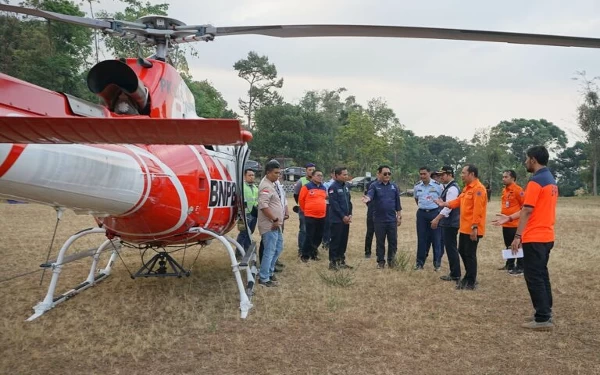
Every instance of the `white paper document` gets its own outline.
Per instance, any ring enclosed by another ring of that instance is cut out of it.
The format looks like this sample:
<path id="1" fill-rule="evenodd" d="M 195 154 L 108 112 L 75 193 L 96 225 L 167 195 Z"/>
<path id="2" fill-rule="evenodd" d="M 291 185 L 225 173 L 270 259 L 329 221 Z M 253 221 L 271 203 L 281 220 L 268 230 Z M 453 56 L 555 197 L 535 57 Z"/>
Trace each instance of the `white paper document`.
<path id="1" fill-rule="evenodd" d="M 502 252 L 503 259 L 510 259 L 519 258 L 523 258 L 523 249 L 521 248 L 519 248 L 517 254 L 515 255 L 514 256 L 511 249 L 503 249 Z"/>

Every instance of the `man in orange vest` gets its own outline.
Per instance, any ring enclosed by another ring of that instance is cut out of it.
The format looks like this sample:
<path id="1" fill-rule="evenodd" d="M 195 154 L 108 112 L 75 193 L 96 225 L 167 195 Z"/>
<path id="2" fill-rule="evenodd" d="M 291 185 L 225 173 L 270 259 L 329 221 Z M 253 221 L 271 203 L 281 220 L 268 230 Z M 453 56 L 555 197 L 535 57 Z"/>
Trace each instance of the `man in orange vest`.
<path id="1" fill-rule="evenodd" d="M 502 181 L 505 186 L 502 193 L 501 204 L 501 214 L 509 216 L 521 210 L 523 203 L 525 194 L 522 188 L 516 184 L 516 172 L 513 170 L 505 170 L 503 173 Z M 507 222 L 502 225 L 502 229 L 505 247 L 509 249 L 516 233 L 519 222 L 518 217 L 517 219 Z M 512 275 L 517 276 L 523 274 L 523 258 L 517 258 L 515 267 L 515 259 L 513 258 L 507 260 L 505 266 L 499 269 L 502 270 L 507 270 Z"/>
<path id="2" fill-rule="evenodd" d="M 321 243 L 324 229 L 327 206 L 326 202 L 327 196 L 327 191 L 322 183 L 323 177 L 323 172 L 317 169 L 312 172 L 311 181 L 302 186 L 300 192 L 298 201 L 300 209 L 304 214 L 305 218 L 306 234 L 302 249 L 301 260 L 306 263 L 310 259 L 315 260 L 319 260 L 317 251 L 318 247 Z"/>
<path id="3" fill-rule="evenodd" d="M 441 207 L 447 207 L 453 209 L 460 208 L 459 246 L 458 251 L 462 259 L 465 270 L 465 274 L 463 278 L 457 285 L 457 289 L 474 290 L 477 283 L 476 279 L 477 275 L 477 258 L 476 253 L 479 239 L 483 237 L 485 233 L 486 214 L 487 206 L 487 194 L 486 189 L 480 181 L 478 177 L 478 168 L 471 164 L 467 164 L 462 168 L 461 177 L 466 186 L 457 199 L 446 202 L 440 199 L 435 202 Z"/>

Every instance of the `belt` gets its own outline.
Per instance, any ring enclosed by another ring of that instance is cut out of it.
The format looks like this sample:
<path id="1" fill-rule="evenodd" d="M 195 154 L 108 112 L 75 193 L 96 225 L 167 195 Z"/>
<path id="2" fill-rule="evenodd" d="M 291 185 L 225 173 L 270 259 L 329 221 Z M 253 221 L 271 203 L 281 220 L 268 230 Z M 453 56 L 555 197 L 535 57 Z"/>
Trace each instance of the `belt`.
<path id="1" fill-rule="evenodd" d="M 419 211 L 428 212 L 439 210 L 439 206 L 438 208 L 430 209 L 425 209 L 419 208 Z"/>

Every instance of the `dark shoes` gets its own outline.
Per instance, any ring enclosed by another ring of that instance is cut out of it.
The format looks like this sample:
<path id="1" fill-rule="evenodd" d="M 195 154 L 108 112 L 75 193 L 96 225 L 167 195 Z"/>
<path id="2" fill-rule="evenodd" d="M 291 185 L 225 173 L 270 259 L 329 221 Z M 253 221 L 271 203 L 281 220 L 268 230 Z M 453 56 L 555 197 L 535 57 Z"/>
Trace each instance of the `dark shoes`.
<path id="1" fill-rule="evenodd" d="M 463 278 L 463 279 L 457 282 L 456 289 L 459 290 L 475 290 L 476 288 L 477 282 L 473 283 L 469 281 L 468 281 Z"/>
<path id="2" fill-rule="evenodd" d="M 509 274 L 513 276 L 518 276 L 523 275 L 524 272 L 522 268 L 513 268 L 512 270 L 508 271 Z"/>
<path id="3" fill-rule="evenodd" d="M 377 269 L 384 269 L 385 267 L 385 262 L 378 262 L 377 267 Z"/>
<path id="4" fill-rule="evenodd" d="M 277 287 L 278 285 L 277 283 L 271 280 L 264 282 L 260 280 L 259 281 L 259 285 L 266 287 Z"/>
<path id="5" fill-rule="evenodd" d="M 453 277 L 449 275 L 445 275 L 440 277 L 440 279 L 444 281 L 451 281 L 458 282 L 460 281 L 460 277 Z"/>

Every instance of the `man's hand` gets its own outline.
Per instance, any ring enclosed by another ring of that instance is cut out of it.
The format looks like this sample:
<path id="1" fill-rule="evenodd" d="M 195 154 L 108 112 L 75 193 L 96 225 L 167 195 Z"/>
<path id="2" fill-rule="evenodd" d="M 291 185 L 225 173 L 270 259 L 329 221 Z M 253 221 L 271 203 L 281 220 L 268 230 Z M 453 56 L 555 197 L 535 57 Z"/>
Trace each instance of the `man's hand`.
<path id="1" fill-rule="evenodd" d="M 343 219 L 342 218 L 344 224 L 350 224 L 351 220 L 351 216 L 344 216 Z"/>
<path id="2" fill-rule="evenodd" d="M 448 204 L 441 199 L 442 198 L 437 198 L 437 199 L 433 201 L 440 207 L 448 207 Z"/>
<path id="3" fill-rule="evenodd" d="M 371 201 L 371 198 L 369 196 L 365 195 L 362 198 L 362 202 L 366 204 L 367 203 Z"/>
<path id="4" fill-rule="evenodd" d="M 478 235 L 478 230 L 477 228 L 473 228 L 470 235 L 470 239 L 473 241 L 477 241 Z"/>
<path id="5" fill-rule="evenodd" d="M 510 221 L 510 217 L 508 215 L 500 214 L 496 214 L 496 215 L 498 218 L 491 223 L 496 226 L 500 226 Z"/>
<path id="6" fill-rule="evenodd" d="M 396 219 L 397 223 L 397 226 L 400 226 L 402 222 L 402 215 L 397 215 L 396 217 L 397 221 Z"/>
<path id="7" fill-rule="evenodd" d="M 515 255 L 518 253 L 518 250 L 521 246 L 521 238 L 516 236 L 511 244 L 511 246 L 512 254 Z"/>
<path id="8" fill-rule="evenodd" d="M 431 228 L 435 230 L 436 229 L 437 229 L 439 224 L 439 220 L 437 217 L 431 221 Z"/>

